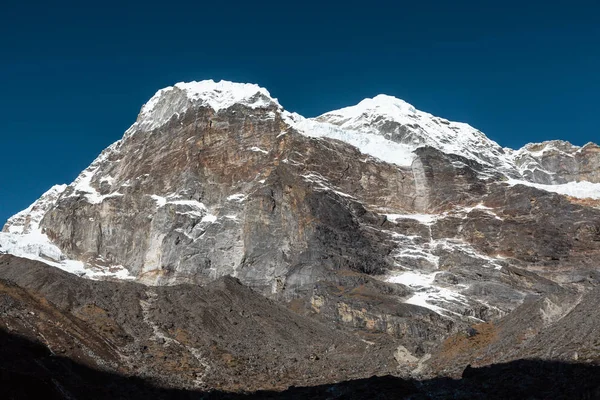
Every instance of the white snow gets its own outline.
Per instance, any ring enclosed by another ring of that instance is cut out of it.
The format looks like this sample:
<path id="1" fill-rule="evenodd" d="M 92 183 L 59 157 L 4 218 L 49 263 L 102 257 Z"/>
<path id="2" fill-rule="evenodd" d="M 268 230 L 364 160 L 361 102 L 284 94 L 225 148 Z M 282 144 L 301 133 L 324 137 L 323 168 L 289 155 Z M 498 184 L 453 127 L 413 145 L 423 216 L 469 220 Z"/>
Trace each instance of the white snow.
<path id="1" fill-rule="evenodd" d="M 56 185 L 42 195 L 39 199 L 26 209 L 7 220 L 7 232 L 0 232 L 0 253 L 5 253 L 20 257 L 38 261 L 76 275 L 91 279 L 111 278 L 122 279 L 134 279 L 124 267 L 120 266 L 101 267 L 86 265 L 82 262 L 68 259 L 56 245 L 52 243 L 46 235 L 41 232 L 40 223 L 44 215 L 52 206 L 66 189 L 68 185 Z M 83 188 L 74 183 L 74 187 Z"/>
<path id="2" fill-rule="evenodd" d="M 430 237 L 410 236 L 396 232 L 380 229 L 379 230 L 389 235 L 389 240 L 395 244 L 395 249 L 390 255 L 394 260 L 398 270 L 390 272 L 385 281 L 403 284 L 414 290 L 413 296 L 408 299 L 406 303 L 417 305 L 428 308 L 442 315 L 456 315 L 456 311 L 467 307 L 467 298 L 459 293 L 467 287 L 460 285 L 455 285 L 451 287 L 441 286 L 434 282 L 436 275 L 440 273 L 440 263 L 442 256 L 450 254 L 461 254 L 466 266 L 473 265 L 484 268 L 497 269 L 502 268 L 502 263 L 499 259 L 480 253 L 467 242 L 457 239 L 446 238 L 434 239 L 431 235 L 431 228 L 434 223 L 439 220 L 455 214 L 465 214 L 475 209 L 487 212 L 491 212 L 489 208 L 481 203 L 471 207 L 459 207 L 454 210 L 437 215 L 429 214 L 386 214 L 390 219 L 395 221 L 408 218 L 417 220 L 430 228 Z"/>
<path id="3" fill-rule="evenodd" d="M 413 271 L 407 271 L 393 275 L 387 279 L 388 282 L 403 284 L 415 290 L 413 296 L 406 300 L 405 303 L 416 305 L 430 309 L 435 312 L 442 315 L 451 314 L 456 313 L 437 304 L 452 303 L 467 305 L 467 300 L 465 296 L 455 291 L 434 285 L 434 279 L 439 272 L 435 272 L 427 274 Z"/>
<path id="4" fill-rule="evenodd" d="M 327 179 L 317 172 L 311 171 L 301 176 L 307 181 L 315 184 L 315 189 L 319 190 L 328 191 L 339 195 L 347 198 L 356 199 L 355 197 L 349 194 L 340 191 L 333 188 L 330 184 Z"/>
<path id="5" fill-rule="evenodd" d="M 242 104 L 253 109 L 274 106 L 280 109 L 281 107 L 276 99 L 272 97 L 266 89 L 254 84 L 232 82 L 223 80 L 218 82 L 211 80 L 202 80 L 204 81 L 180 82 L 172 86 L 159 90 L 142 108 L 135 124 L 128 130 L 129 134 L 139 127 L 149 131 L 160 127 L 170 120 L 172 116 L 182 114 L 193 104 L 212 108 L 216 112 L 230 107 L 236 104 Z"/>
<path id="6" fill-rule="evenodd" d="M 393 222 L 397 222 L 398 220 L 405 219 L 410 219 L 418 221 L 423 224 L 430 225 L 436 222 L 441 216 L 434 214 L 384 214 L 387 218 L 387 219 Z"/>
<path id="7" fill-rule="evenodd" d="M 399 283 L 411 287 L 427 287 L 431 286 L 435 278 L 435 273 L 431 274 L 425 274 L 412 271 L 406 271 L 390 276 L 386 281 L 394 283 Z"/>
<path id="8" fill-rule="evenodd" d="M 253 108 L 275 107 L 287 124 L 302 134 L 311 137 L 337 139 L 355 146 L 362 152 L 383 161 L 406 167 L 411 165 L 415 158 L 414 149 L 425 146 L 431 146 L 449 154 L 456 154 L 478 162 L 513 177 L 517 177 L 525 171 L 537 168 L 535 158 L 549 151 L 559 151 L 567 155 L 582 148 L 560 141 L 551 141 L 538 144 L 529 144 L 518 150 L 503 148 L 475 128 L 465 123 L 450 121 L 419 110 L 403 100 L 383 94 L 363 100 L 355 105 L 328 112 L 316 118 L 306 118 L 296 113 L 284 111 L 279 103 L 266 89 L 254 84 L 205 80 L 197 82 L 181 82 L 158 91 L 142 108 L 136 123 L 126 133 L 125 137 L 140 128 L 151 130 L 160 127 L 175 115 L 180 115 L 193 105 L 210 107 L 216 112 L 240 104 Z M 96 196 L 87 184 L 83 173 L 79 188 L 88 194 L 91 202 L 101 202 L 104 198 Z M 586 188 L 557 187 L 554 191 L 565 194 L 575 192 L 575 196 L 586 196 Z M 254 146 L 248 150 L 268 154 L 267 150 Z M 274 118 L 275 112 L 270 110 L 267 118 Z M 518 168 L 515 163 L 517 157 L 521 160 Z M 291 160 L 285 159 L 285 163 L 298 164 Z M 526 155 L 531 156 L 531 161 L 523 160 Z M 287 130 L 283 129 L 278 137 L 286 134 Z"/>
<path id="9" fill-rule="evenodd" d="M 100 180 L 101 183 L 107 182 L 110 186 L 111 185 L 113 184 L 115 180 L 114 177 L 107 175 L 108 176 L 103 176 Z"/>
<path id="10" fill-rule="evenodd" d="M 222 80 L 219 83 L 212 80 L 205 80 L 198 82 L 194 81 L 189 83 L 181 82 L 176 84 L 175 88 L 183 90 L 189 98 L 196 101 L 200 101 L 205 105 L 207 105 L 217 112 L 222 109 L 226 109 L 236 104 L 240 103 L 253 108 L 267 107 L 273 104 L 279 105 L 276 99 L 272 98 L 270 94 L 266 89 L 254 84 L 242 83 L 238 83 Z"/>
<path id="11" fill-rule="evenodd" d="M 442 214 L 444 216 L 454 215 L 458 214 L 463 216 L 461 217 L 464 219 L 468 218 L 468 214 L 474 210 L 478 210 L 488 214 L 498 220 L 503 221 L 504 219 L 497 215 L 493 210 L 493 208 L 485 206 L 481 203 L 477 204 L 477 205 L 469 207 L 456 207 L 452 210 L 449 211 Z"/>
<path id="12" fill-rule="evenodd" d="M 198 201 L 194 200 L 178 199 L 176 195 L 169 195 L 165 197 L 157 195 L 150 195 L 151 198 L 156 201 L 158 208 L 164 207 L 168 204 L 176 205 L 187 206 L 204 211 L 208 208 L 202 203 Z"/>
<path id="13" fill-rule="evenodd" d="M 564 156 L 571 157 L 576 153 L 581 151 L 582 147 L 574 145 L 568 142 L 559 140 L 552 140 L 550 141 L 546 141 L 539 143 L 528 143 L 520 149 L 515 151 L 515 157 L 522 156 L 530 156 L 536 158 L 544 156 L 547 153 L 559 153 Z M 562 147 L 569 150 L 567 152 L 558 147 Z"/>
<path id="14" fill-rule="evenodd" d="M 522 180 L 510 179 L 505 182 L 512 186 L 520 184 L 537 188 L 543 190 L 582 199 L 588 198 L 596 200 L 600 199 L 600 183 L 592 183 L 587 181 L 571 182 L 563 184 L 558 184 L 550 185 L 534 183 Z"/>
<path id="15" fill-rule="evenodd" d="M 217 217 L 215 215 L 207 214 L 202 218 L 201 222 L 213 223 L 217 221 Z"/>
<path id="16" fill-rule="evenodd" d="M 167 204 L 180 205 L 191 206 L 189 207 L 197 208 L 203 210 L 207 210 L 206 206 L 202 203 L 198 201 L 194 200 L 173 200 L 171 201 L 167 201 Z"/>
<path id="17" fill-rule="evenodd" d="M 163 207 L 167 204 L 167 200 L 166 197 L 161 196 L 157 195 L 150 195 L 151 198 L 156 201 L 158 209 L 159 208 Z"/>
<path id="18" fill-rule="evenodd" d="M 239 104 L 255 109 L 270 108 L 266 118 L 273 119 L 278 111 L 289 127 L 283 126 L 278 138 L 286 134 L 290 127 L 308 137 L 336 139 L 351 144 L 369 156 L 360 158 L 366 162 L 371 157 L 405 167 L 411 166 L 416 157 L 414 151 L 421 146 L 431 146 L 446 153 L 460 155 L 511 176 L 518 176 L 526 170 L 542 169 L 536 159 L 550 151 L 569 156 L 583 149 L 565 142 L 555 141 L 527 145 L 519 150 L 503 149 L 478 130 L 467 124 L 449 121 L 418 110 L 404 101 L 387 95 L 380 95 L 362 101 L 356 105 L 329 112 L 315 118 L 304 118 L 298 114 L 285 111 L 267 90 L 257 85 L 207 80 L 198 82 L 180 83 L 160 90 L 143 106 L 136 122 L 125 133 L 124 139 L 138 131 L 158 129 L 173 117 L 181 115 L 191 107 L 210 107 L 215 113 Z M 112 187 L 116 180 L 104 168 L 109 159 L 116 162 L 114 155 L 120 148 L 121 140 L 108 147 L 69 186 L 61 185 L 52 188 L 35 203 L 10 219 L 5 232 L 0 237 L 0 251 L 40 260 L 63 269 L 90 277 L 108 273 L 106 269 L 92 271 L 77 261 L 68 260 L 39 230 L 39 223 L 54 201 L 66 191 L 71 196 L 83 196 L 90 204 L 100 204 L 107 198 L 124 195 L 115 191 L 102 195 L 92 184 L 98 182 Z M 490 267 L 501 268 L 495 259 L 479 254 L 471 246 L 446 239 L 432 240 L 428 243 L 390 231 L 390 236 L 399 243 L 394 255 L 400 268 L 409 268 L 402 262 L 411 263 L 420 260 L 429 268 L 437 268 L 439 261 L 437 250 L 461 251 L 473 257 L 485 260 Z M 579 182 L 551 185 L 537 184 L 511 178 L 506 182 L 510 185 L 524 184 L 548 191 L 580 198 L 600 199 L 600 183 Z M 182 199 L 173 194 L 165 196 L 151 195 L 158 208 L 169 205 L 190 207 L 177 209 L 177 213 L 201 218 L 201 222 L 216 223 L 219 217 L 208 213 L 207 207 L 199 201 Z M 502 220 L 491 208 L 479 204 L 472 207 L 462 207 L 440 215 L 422 214 L 385 214 L 390 221 L 412 219 L 430 227 L 440 218 L 458 214 L 465 217 L 472 210 L 480 210 Z M 434 281 L 434 273 L 413 271 L 405 271 L 395 278 L 425 288 Z M 322 175 L 304 170 L 303 178 L 313 183 L 317 190 L 326 190 L 345 197 L 353 197 L 337 190 Z M 411 301 L 422 304 L 433 299 L 433 289 L 417 292 Z M 242 202 L 248 197 L 240 192 L 227 197 L 228 201 Z M 436 287 L 436 298 L 456 298 L 456 294 L 448 294 Z M 247 150 L 266 154 L 270 152 L 255 145 Z M 287 158 L 281 162 L 302 166 L 300 162 Z M 236 215 L 225 215 L 220 218 L 239 221 Z M 126 274 L 116 266 L 114 276 Z M 461 161 L 455 161 L 456 167 L 465 166 Z M 514 163 L 519 157 L 519 167 Z M 126 181 L 121 187 L 129 185 Z"/>
<path id="19" fill-rule="evenodd" d="M 28 258 L 43 261 L 48 261 L 59 262 L 63 259 L 62 252 L 58 248 L 50 242 L 46 235 L 42 234 L 38 229 L 26 234 L 15 234 L 0 232 L 0 251 L 20 257 Z"/>
<path id="20" fill-rule="evenodd" d="M 289 114 L 285 117 L 296 129 L 309 136 L 328 137 L 345 141 L 358 147 L 362 152 L 383 160 L 400 165 L 410 165 L 414 157 L 411 152 L 419 147 L 427 145 L 434 147 L 446 153 L 459 155 L 475 160 L 484 165 L 495 166 L 507 169 L 515 168 L 512 162 L 497 143 L 486 137 L 483 133 L 467 124 L 449 121 L 419 110 L 402 100 L 386 95 L 379 95 L 372 98 L 365 99 L 356 105 L 329 112 L 315 118 L 307 120 L 296 114 Z M 390 128 L 390 124 L 398 124 Z"/>
<path id="21" fill-rule="evenodd" d="M 243 193 L 236 193 L 238 194 L 234 194 L 227 197 L 227 200 L 230 201 L 243 202 L 247 197 L 247 195 Z"/>
<path id="22" fill-rule="evenodd" d="M 416 155 L 412 153 L 415 147 L 391 141 L 378 134 L 361 131 L 342 129 L 334 125 L 305 118 L 297 114 L 284 113 L 285 120 L 299 132 L 306 136 L 313 137 L 322 137 L 340 140 L 356 147 L 363 153 L 368 154 L 383 161 L 396 164 L 402 166 L 410 166 Z"/>
<path id="23" fill-rule="evenodd" d="M 249 149 L 250 150 L 254 152 L 260 152 L 265 154 L 269 154 L 269 152 L 265 150 L 255 146 L 254 146 Z"/>

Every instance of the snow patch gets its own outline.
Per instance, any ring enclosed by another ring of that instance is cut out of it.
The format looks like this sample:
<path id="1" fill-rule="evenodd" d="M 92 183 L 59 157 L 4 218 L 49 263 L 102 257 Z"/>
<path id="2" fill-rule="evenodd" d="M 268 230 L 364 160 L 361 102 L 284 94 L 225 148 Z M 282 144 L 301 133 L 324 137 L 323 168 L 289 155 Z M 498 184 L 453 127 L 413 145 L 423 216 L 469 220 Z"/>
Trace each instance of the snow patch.
<path id="1" fill-rule="evenodd" d="M 20 257 L 42 262 L 46 264 L 85 278 L 94 279 L 112 278 L 121 279 L 135 279 L 135 277 L 130 275 L 128 270 L 121 266 L 100 267 L 86 266 L 82 261 L 68 260 L 58 247 L 52 243 L 46 235 L 37 230 L 24 234 L 15 234 L 0 232 L 0 253 L 5 253 Z"/>
<path id="2" fill-rule="evenodd" d="M 100 179 L 100 183 L 104 183 L 105 182 L 111 185 L 114 183 L 115 179 L 111 176 L 105 176 Z"/>
<path id="3" fill-rule="evenodd" d="M 258 152 L 266 154 L 269 154 L 269 152 L 258 147 L 254 146 L 249 149 L 249 150 L 254 152 Z"/>
<path id="4" fill-rule="evenodd" d="M 217 217 L 215 215 L 207 214 L 206 215 L 205 214 L 200 222 L 213 223 L 217 221 Z"/>
<path id="5" fill-rule="evenodd" d="M 440 217 L 439 215 L 431 214 L 382 214 L 389 220 L 394 223 L 402 219 L 410 219 L 415 220 L 425 225 L 431 225 L 435 223 Z"/>
<path id="6" fill-rule="evenodd" d="M 415 291 L 412 297 L 405 301 L 405 303 L 416 305 L 427 308 L 441 315 L 455 314 L 457 313 L 441 306 L 438 304 L 451 303 L 469 306 L 466 297 L 455 291 L 437 286 L 433 283 L 438 272 L 427 274 L 420 273 L 413 271 L 406 271 L 394 275 L 388 278 L 387 282 L 399 283 L 409 287 Z"/>
<path id="7" fill-rule="evenodd" d="M 236 193 L 238 194 L 234 194 L 227 197 L 227 200 L 230 201 L 242 202 L 247 199 L 247 195 L 242 193 Z"/>
<path id="8" fill-rule="evenodd" d="M 207 207 L 202 203 L 198 201 L 194 200 L 189 200 L 179 199 L 175 196 L 169 195 L 165 197 L 157 195 L 149 195 L 157 203 L 157 207 L 160 208 L 165 206 L 169 204 L 172 205 L 188 206 L 197 209 L 204 211 L 207 211 Z"/>
<path id="9" fill-rule="evenodd" d="M 167 204 L 167 200 L 165 197 L 156 195 L 150 195 L 151 198 L 156 201 L 158 209 L 159 208 L 163 207 Z"/>
<path id="10" fill-rule="evenodd" d="M 586 181 L 574 182 L 570 182 L 563 184 L 557 184 L 551 185 L 534 183 L 522 180 L 510 179 L 505 182 L 512 186 L 520 184 L 533 187 L 550 192 L 556 193 L 582 199 L 588 198 L 596 200 L 600 199 L 600 183 L 593 183 Z"/>

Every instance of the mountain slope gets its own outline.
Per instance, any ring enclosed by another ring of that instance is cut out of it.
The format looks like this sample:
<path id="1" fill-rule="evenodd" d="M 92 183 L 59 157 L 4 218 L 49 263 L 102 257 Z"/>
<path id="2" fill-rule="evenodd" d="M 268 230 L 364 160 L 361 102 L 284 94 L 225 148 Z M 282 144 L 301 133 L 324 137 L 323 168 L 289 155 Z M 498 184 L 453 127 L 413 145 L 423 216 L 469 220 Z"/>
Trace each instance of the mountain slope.
<path id="1" fill-rule="evenodd" d="M 56 356 L 67 357 L 83 365 L 108 372 L 145 378 L 162 387 L 199 389 L 246 390 L 284 388 L 294 384 L 314 384 L 393 371 L 395 362 L 390 348 L 376 356 L 365 357 L 373 347 L 353 336 L 298 315 L 250 290 L 232 278 L 222 278 L 205 287 L 182 285 L 175 287 L 149 287 L 129 282 L 101 282 L 86 280 L 34 261 L 3 254 L 0 258 L 0 330 L 44 344 Z"/>
<path id="2" fill-rule="evenodd" d="M 176 288 L 149 288 L 128 282 L 95 282 L 81 279 L 37 262 L 5 255 L 0 257 L 0 370 L 4 397 L 11 399 L 31 398 L 72 399 L 156 398 L 161 399 L 327 399 L 338 398 L 361 399 L 370 398 L 393 399 L 403 396 L 418 399 L 445 398 L 473 399 L 536 398 L 596 398 L 600 389 L 597 382 L 598 366 L 536 360 L 525 360 L 479 368 L 465 367 L 460 380 L 441 378 L 406 380 L 387 375 L 353 380 L 373 373 L 386 374 L 392 372 L 389 346 L 369 345 L 339 330 L 332 330 L 270 302 L 231 279 L 222 279 L 204 288 L 183 285 Z M 591 302 L 584 300 L 569 315 L 597 313 L 597 299 Z M 474 338 L 486 334 L 482 329 Z M 290 384 L 301 385 L 286 389 Z"/>

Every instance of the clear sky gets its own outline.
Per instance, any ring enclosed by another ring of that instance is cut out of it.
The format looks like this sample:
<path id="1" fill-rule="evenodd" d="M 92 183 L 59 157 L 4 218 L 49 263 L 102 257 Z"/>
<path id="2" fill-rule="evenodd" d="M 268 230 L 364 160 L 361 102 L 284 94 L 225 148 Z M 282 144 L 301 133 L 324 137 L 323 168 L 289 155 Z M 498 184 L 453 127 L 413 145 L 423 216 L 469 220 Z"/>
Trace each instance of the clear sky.
<path id="1" fill-rule="evenodd" d="M 470 123 L 504 146 L 519 147 L 528 142 L 562 138 L 579 145 L 600 140 L 597 120 L 600 88 L 600 2 L 571 0 L 469 1 L 454 0 L 422 1 L 237 1 L 41 1 L 3 0 L 0 9 L 0 128 L 1 141 L 0 222 L 31 203 L 53 184 L 69 183 L 107 146 L 118 139 L 135 119 L 142 104 L 161 88 L 182 81 L 209 79 L 251 82 L 266 87 L 286 109 L 311 117 L 383 93 L 402 98 L 418 108 L 449 119 Z"/>

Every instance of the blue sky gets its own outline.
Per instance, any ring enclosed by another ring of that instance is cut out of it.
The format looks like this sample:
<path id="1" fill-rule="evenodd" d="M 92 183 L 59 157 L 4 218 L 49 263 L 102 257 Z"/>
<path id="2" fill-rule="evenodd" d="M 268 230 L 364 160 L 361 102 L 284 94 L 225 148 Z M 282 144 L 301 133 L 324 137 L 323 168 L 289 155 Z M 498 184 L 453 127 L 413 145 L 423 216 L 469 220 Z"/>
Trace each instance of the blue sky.
<path id="1" fill-rule="evenodd" d="M 596 1 L 420 1 L 402 2 L 305 1 L 299 2 L 198 1 L 94 2 L 57 1 L 49 2 L 4 0 L 0 17 L 0 127 L 1 141 L 0 222 L 28 205 L 53 184 L 71 182 L 106 146 L 118 139 L 134 120 L 142 104 L 160 88 L 186 80 L 218 79 L 257 83 L 267 88 L 286 109 L 311 117 L 383 93 L 402 98 L 424 111 L 473 125 L 504 146 L 517 147 L 536 140 L 565 139 L 580 145 L 590 141 L 600 141 L 597 121 L 600 87 L 600 3 Z"/>

